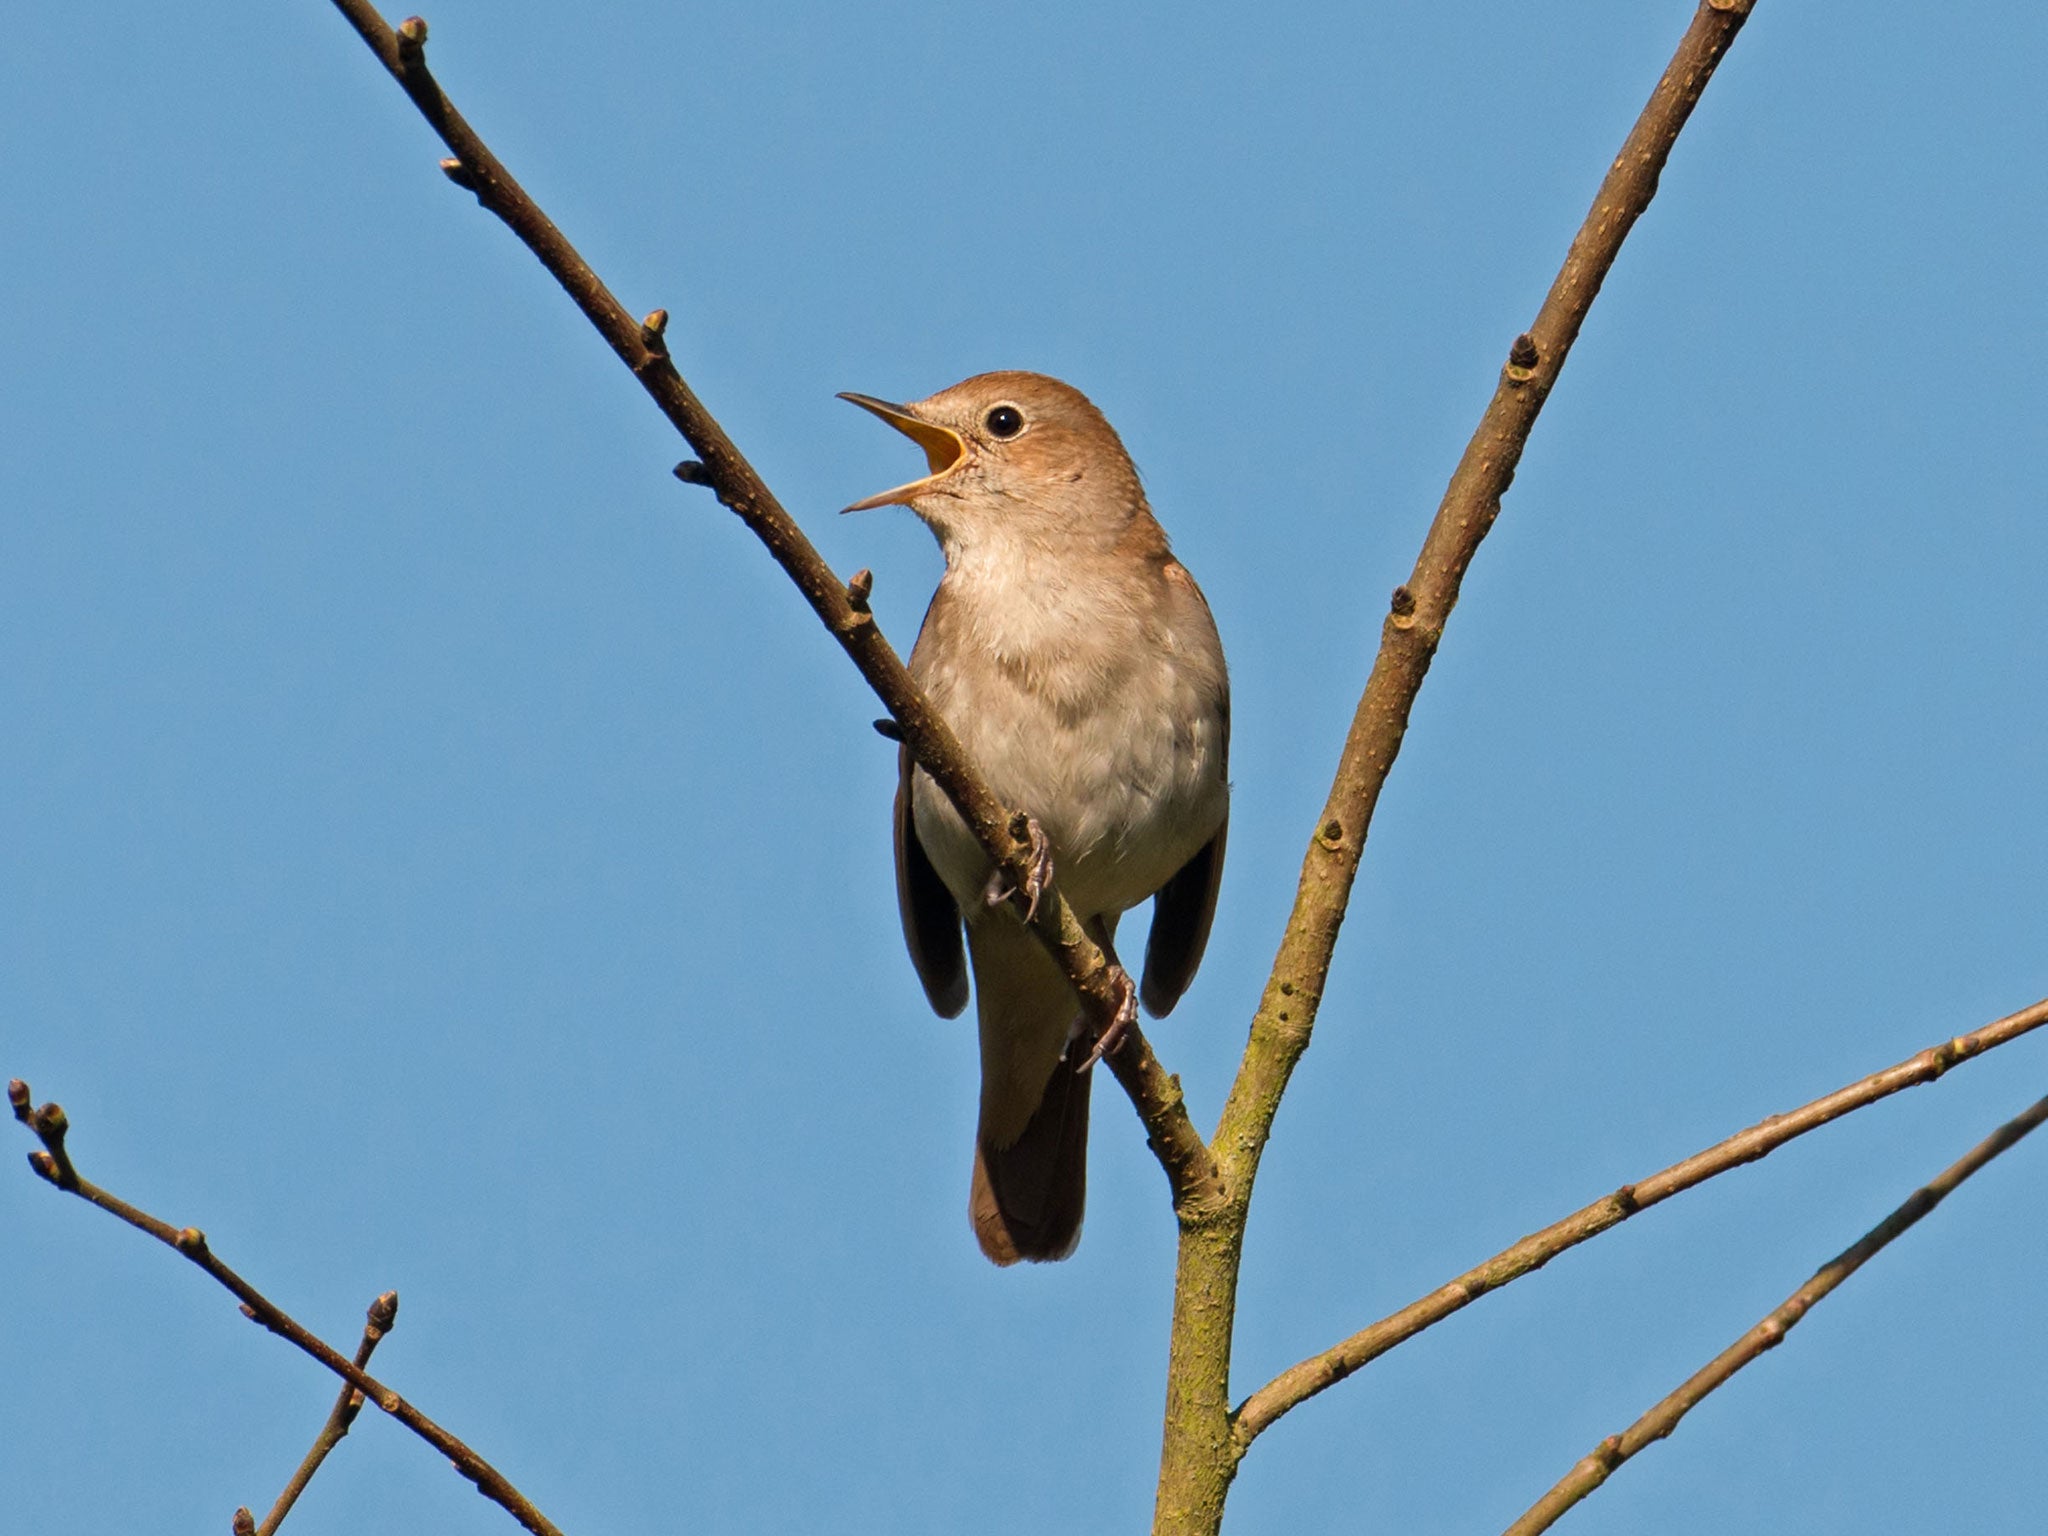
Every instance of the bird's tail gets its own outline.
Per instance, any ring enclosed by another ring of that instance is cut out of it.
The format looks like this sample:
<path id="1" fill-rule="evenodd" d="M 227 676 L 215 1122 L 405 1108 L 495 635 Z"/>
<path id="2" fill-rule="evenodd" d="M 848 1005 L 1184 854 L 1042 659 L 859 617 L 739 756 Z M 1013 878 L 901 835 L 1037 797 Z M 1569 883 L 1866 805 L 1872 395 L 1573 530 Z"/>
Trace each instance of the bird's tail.
<path id="1" fill-rule="evenodd" d="M 1088 1116 L 1091 1074 L 1076 1071 L 1084 1053 L 1078 1043 L 1068 1049 L 1082 1006 L 1062 972 L 1038 941 L 1007 913 L 996 912 L 969 928 L 980 1033 L 982 1088 L 970 1203 L 970 1218 L 983 1253 L 996 1264 L 1064 1259 L 1078 1243 L 1085 1207 Z"/>

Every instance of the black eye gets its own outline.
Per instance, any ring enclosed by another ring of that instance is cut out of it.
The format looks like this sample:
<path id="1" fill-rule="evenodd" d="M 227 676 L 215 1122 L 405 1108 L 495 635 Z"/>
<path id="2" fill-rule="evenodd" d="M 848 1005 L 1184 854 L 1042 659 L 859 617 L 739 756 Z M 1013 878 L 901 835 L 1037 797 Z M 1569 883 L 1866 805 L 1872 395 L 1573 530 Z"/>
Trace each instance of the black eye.
<path id="1" fill-rule="evenodd" d="M 1004 404 L 991 408 L 984 418 L 985 429 L 993 436 L 1000 439 L 1007 439 L 1015 436 L 1023 429 L 1024 419 L 1020 411 L 1012 405 Z"/>

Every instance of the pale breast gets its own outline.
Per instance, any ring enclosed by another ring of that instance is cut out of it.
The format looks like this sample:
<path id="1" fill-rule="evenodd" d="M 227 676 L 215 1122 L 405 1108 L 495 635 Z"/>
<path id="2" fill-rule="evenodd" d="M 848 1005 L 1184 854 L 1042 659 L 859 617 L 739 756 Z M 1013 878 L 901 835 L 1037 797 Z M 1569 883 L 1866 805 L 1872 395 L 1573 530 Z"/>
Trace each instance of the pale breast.
<path id="1" fill-rule="evenodd" d="M 1006 580 L 1000 593 L 954 571 L 940 587 L 911 667 L 1005 803 L 1037 816 L 1052 845 L 1062 891 L 1083 916 L 1121 912 L 1149 897 L 1214 835 L 1227 805 L 1227 686 L 1213 624 L 1190 580 L 1166 581 L 1152 565 L 1145 582 L 1077 581 L 1073 572 L 1042 573 L 1020 605 L 1018 584 Z M 942 877 L 967 911 L 987 881 L 988 862 L 933 784 L 920 773 L 913 788 L 917 830 Z"/>

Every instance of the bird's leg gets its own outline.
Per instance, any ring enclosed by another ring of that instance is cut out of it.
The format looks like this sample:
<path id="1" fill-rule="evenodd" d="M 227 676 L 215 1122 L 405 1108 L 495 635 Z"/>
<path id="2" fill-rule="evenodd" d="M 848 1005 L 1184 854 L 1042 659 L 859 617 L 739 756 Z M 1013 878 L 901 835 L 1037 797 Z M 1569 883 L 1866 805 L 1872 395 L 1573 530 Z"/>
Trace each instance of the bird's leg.
<path id="1" fill-rule="evenodd" d="M 1120 1048 L 1137 1022 L 1138 992 L 1135 983 L 1117 959 L 1113 945 L 1114 920 L 1088 919 L 1086 929 L 1107 958 L 1110 985 L 1116 990 L 1118 1002 L 1109 1022 L 1095 1039 L 1086 1058 L 1076 1068 L 1077 1073 L 1087 1072 L 1102 1058 Z M 1029 866 L 1021 888 L 1025 900 L 1024 921 L 1032 922 L 1054 875 L 1050 842 L 1036 818 L 1021 810 L 1013 816 L 1009 829 L 1011 838 L 1028 849 Z M 994 909 L 1021 893 L 1008 879 L 1005 866 L 998 865 L 990 874 L 984 893 L 985 904 Z"/>
<path id="2" fill-rule="evenodd" d="M 1049 840 L 1035 817 L 1020 811 L 1012 819 L 1010 830 L 1013 839 L 1028 848 L 1030 863 L 1020 891 L 1026 901 L 1024 920 L 1028 923 L 1034 921 L 1041 901 L 1053 878 L 1054 870 Z M 990 875 L 984 894 L 985 904 L 992 908 L 1001 905 L 1019 893 L 1019 888 L 1010 883 L 1002 866 L 998 866 Z"/>
<path id="3" fill-rule="evenodd" d="M 1094 917 L 1083 924 L 1106 958 L 1109 984 L 1116 992 L 1118 1001 L 1109 1021 L 1094 1041 L 1086 1057 L 1075 1070 L 1086 1073 L 1097 1062 L 1120 1048 L 1136 1024 L 1138 1008 L 1137 988 L 1119 960 L 1114 947 L 1115 918 L 1111 917 Z"/>
<path id="4" fill-rule="evenodd" d="M 1136 1024 L 1138 1012 L 1138 998 L 1137 989 L 1128 972 L 1112 959 L 1109 969 L 1109 980 L 1118 993 L 1119 1001 L 1111 1020 L 1096 1039 L 1088 1055 L 1078 1068 L 1077 1072 L 1087 1072 L 1097 1062 L 1121 1047 Z"/>

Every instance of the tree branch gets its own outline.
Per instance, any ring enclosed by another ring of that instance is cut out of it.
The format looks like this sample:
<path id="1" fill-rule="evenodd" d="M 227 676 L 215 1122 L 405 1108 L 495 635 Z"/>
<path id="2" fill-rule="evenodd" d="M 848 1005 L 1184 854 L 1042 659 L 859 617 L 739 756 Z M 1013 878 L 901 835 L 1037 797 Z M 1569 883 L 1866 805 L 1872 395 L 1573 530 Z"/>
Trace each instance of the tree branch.
<path id="1" fill-rule="evenodd" d="M 1789 1141 L 1902 1090 L 1937 1080 L 1949 1069 L 2048 1024 L 2048 999 L 1928 1049 L 1790 1112 L 1771 1117 L 1641 1181 L 1630 1184 L 1527 1237 L 1409 1305 L 1284 1372 L 1246 1399 L 1235 1415 L 1239 1454 L 1280 1416 L 1399 1345 L 1490 1292 L 1541 1268 L 1555 1257 L 1640 1212 L 1716 1176 L 1763 1157 Z"/>
<path id="2" fill-rule="evenodd" d="M 761 540 L 888 709 L 913 756 L 951 801 L 991 859 L 1007 872 L 1012 889 L 1025 890 L 1031 852 L 1022 819 L 993 796 L 952 731 L 916 685 L 868 611 L 865 592 L 850 593 L 676 370 L 663 340 L 666 310 L 635 320 L 446 98 L 425 65 L 426 22 L 415 16 L 391 30 L 367 0 L 332 0 L 452 152 L 442 170 L 512 230 L 564 289 L 702 461 L 677 466 L 678 478 L 708 487 Z M 1136 1027 L 1108 1062 L 1136 1108 L 1183 1213 L 1220 1202 L 1216 1164 L 1188 1115 L 1177 1081 L 1167 1074 Z M 1030 926 L 1067 972 L 1099 1031 L 1114 1015 L 1121 996 L 1111 981 L 1109 961 L 1058 894 L 1056 877 Z"/>
<path id="3" fill-rule="evenodd" d="M 1600 1485 L 1623 1463 L 1655 1441 L 1670 1436 L 1686 1413 L 1740 1370 L 1780 1343 L 1811 1307 L 1835 1289 L 1868 1260 L 1930 1212 L 1963 1181 L 2048 1119 L 2048 1096 L 2003 1125 L 1953 1165 L 1919 1189 L 1860 1240 L 1826 1264 L 1762 1320 L 1620 1434 L 1608 1437 L 1506 1531 L 1505 1536 L 1537 1536 Z"/>
<path id="4" fill-rule="evenodd" d="M 331 1411 L 305 1457 L 259 1526 L 246 1509 L 236 1511 L 236 1531 L 246 1524 L 253 1536 L 273 1536 L 327 1456 L 349 1432 L 366 1398 L 360 1389 L 345 1381 Z M 376 1347 L 395 1325 L 398 1305 L 398 1292 L 391 1291 L 381 1294 L 369 1307 L 364 1330 L 353 1361 L 358 1369 L 365 1369 Z"/>
<path id="5" fill-rule="evenodd" d="M 1659 83 L 1610 169 L 1531 327 L 1513 342 L 1494 394 L 1451 479 L 1407 583 L 1395 589 L 1376 658 L 1340 758 L 1332 788 L 1304 859 L 1294 906 L 1252 1027 L 1244 1059 L 1221 1118 L 1216 1144 L 1232 1183 L 1250 1183 L 1289 1076 L 1307 1047 L 1377 801 L 1402 744 L 1409 717 L 1459 595 L 1464 574 L 1497 516 L 1531 431 L 1585 319 L 1632 226 L 1649 205 L 1677 137 L 1755 0 L 1704 0 Z"/>
<path id="6" fill-rule="evenodd" d="M 1409 580 L 1394 591 L 1375 660 L 1340 757 L 1332 788 L 1306 853 L 1293 907 L 1212 1144 L 1228 1205 L 1199 1227 L 1183 1216 L 1168 1383 L 1168 1407 L 1154 1532 L 1218 1530 L 1231 1477 L 1249 1439 L 1239 1436 L 1228 1405 L 1231 1339 L 1244 1228 L 1259 1162 L 1288 1080 L 1307 1047 L 1373 814 L 1465 574 L 1499 511 L 1531 430 L 1626 235 L 1650 203 L 1676 138 L 1755 0 L 1704 0 L 1602 185 L 1532 325 L 1512 343 L 1494 394 L 1448 484 Z"/>
<path id="7" fill-rule="evenodd" d="M 450 1459 L 456 1470 L 536 1536 L 562 1536 L 561 1532 L 496 1469 L 459 1439 L 278 1308 L 213 1253 L 198 1228 L 177 1229 L 80 1177 L 65 1148 L 68 1118 L 55 1102 L 33 1109 L 28 1084 L 16 1078 L 8 1085 L 8 1100 L 16 1119 L 34 1131 L 44 1147 L 28 1156 L 33 1170 L 58 1189 L 74 1194 L 172 1248 L 196 1264 L 239 1299 L 242 1313 L 312 1357 Z"/>

